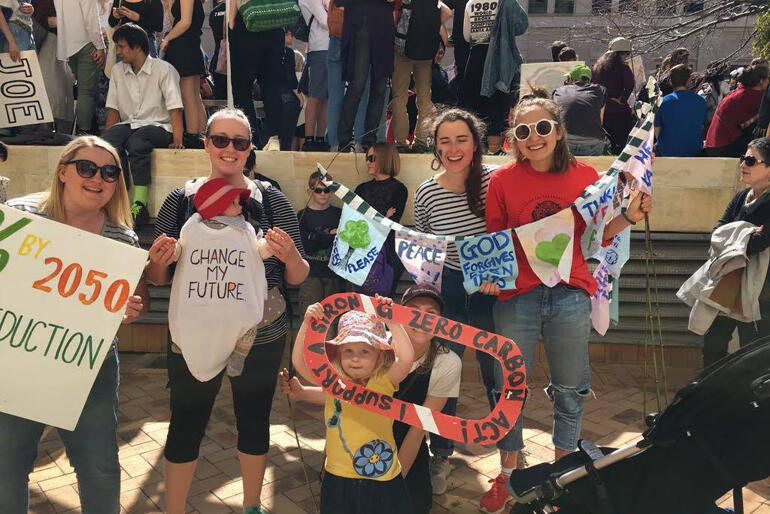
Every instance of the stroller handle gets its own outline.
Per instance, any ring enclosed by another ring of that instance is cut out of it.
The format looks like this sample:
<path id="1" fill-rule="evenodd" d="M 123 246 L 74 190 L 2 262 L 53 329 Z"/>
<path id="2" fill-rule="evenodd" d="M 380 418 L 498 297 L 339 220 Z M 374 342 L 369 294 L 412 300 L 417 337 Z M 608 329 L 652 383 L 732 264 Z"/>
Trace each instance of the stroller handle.
<path id="1" fill-rule="evenodd" d="M 648 444 L 644 439 L 642 439 L 622 447 L 607 455 L 592 462 L 593 467 L 597 470 L 602 469 L 627 458 L 641 453 L 647 448 Z M 564 489 L 567 485 L 588 475 L 588 466 L 584 465 L 566 473 L 558 478 L 555 482 L 556 486 L 560 489 Z"/>

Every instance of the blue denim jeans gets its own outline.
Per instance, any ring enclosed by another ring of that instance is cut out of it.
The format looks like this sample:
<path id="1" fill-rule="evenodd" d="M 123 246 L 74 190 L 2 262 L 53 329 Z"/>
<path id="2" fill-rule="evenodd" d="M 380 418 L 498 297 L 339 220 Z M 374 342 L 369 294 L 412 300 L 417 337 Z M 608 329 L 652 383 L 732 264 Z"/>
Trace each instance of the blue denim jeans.
<path id="1" fill-rule="evenodd" d="M 328 144 L 333 148 L 339 145 L 338 130 L 340 112 L 345 92 L 345 83 L 342 78 L 341 39 L 331 36 L 329 40 L 329 44 L 327 56 L 328 88 L 327 131 Z M 368 78 L 360 101 L 355 120 L 354 131 L 356 143 L 360 143 L 364 129 L 364 121 L 369 94 L 370 78 Z"/>
<path id="2" fill-rule="evenodd" d="M 552 380 L 545 391 L 554 404 L 553 443 L 556 448 L 567 450 L 575 450 L 580 432 L 584 400 L 590 391 L 590 373 L 588 343 L 591 327 L 590 317 L 591 307 L 589 293 L 574 287 L 560 284 L 552 288 L 541 285 L 526 293 L 495 304 L 494 309 L 494 320 L 498 333 L 513 340 L 518 346 L 524 359 L 526 369 L 530 370 L 533 364 L 538 340 L 542 338 Z M 511 438 L 508 451 L 518 451 L 524 447 L 522 435 L 523 410 L 513 429 L 504 440 Z"/>
<path id="3" fill-rule="evenodd" d="M 469 295 L 464 291 L 462 272 L 445 267 L 443 271 L 441 293 L 445 303 L 443 316 L 449 319 L 468 324 L 489 332 L 494 332 L 494 321 L 492 317 L 492 307 L 497 297 L 476 293 Z M 480 368 L 482 381 L 485 387 L 490 409 L 496 404 L 496 394 L 501 389 L 500 384 L 495 382 L 497 374 L 501 377 L 501 371 L 496 371 L 496 360 L 488 354 L 481 352 L 476 352 L 476 358 Z M 452 455 L 454 448 L 454 442 L 431 433 L 430 440 L 430 450 L 433 455 L 445 457 Z M 457 398 L 449 398 L 442 412 L 449 415 L 456 415 L 457 405 Z M 450 341 L 443 342 L 455 353 L 462 358 L 466 346 Z"/>
<path id="4" fill-rule="evenodd" d="M 77 425 L 74 431 L 58 430 L 70 461 L 76 472 L 83 514 L 117 514 L 120 509 L 120 468 L 118 459 L 117 428 L 117 415 L 119 368 L 117 351 L 113 348 L 104 361 L 89 394 Z M 5 514 L 27 514 L 29 499 L 28 480 L 37 456 L 38 443 L 45 428 L 43 424 L 0 412 L 0 510 Z"/>
<path id="5" fill-rule="evenodd" d="M 8 23 L 10 32 L 14 38 L 14 40 L 20 51 L 36 50 L 32 33 L 16 23 Z M 8 52 L 8 44 L 4 36 L 0 35 L 2 39 L 2 52 Z"/>
<path id="6" fill-rule="evenodd" d="M 604 142 L 596 144 L 579 144 L 568 142 L 568 147 L 571 154 L 575 156 L 598 156 L 603 155 L 605 148 L 606 144 Z"/>

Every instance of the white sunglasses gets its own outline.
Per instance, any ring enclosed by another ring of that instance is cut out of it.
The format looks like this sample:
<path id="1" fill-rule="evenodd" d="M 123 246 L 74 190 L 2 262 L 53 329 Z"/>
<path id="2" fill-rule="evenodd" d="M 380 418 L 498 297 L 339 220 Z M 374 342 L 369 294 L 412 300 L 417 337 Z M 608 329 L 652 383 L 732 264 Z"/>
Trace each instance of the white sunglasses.
<path id="1" fill-rule="evenodd" d="M 559 125 L 559 123 L 551 119 L 542 119 L 536 122 L 527 124 L 521 123 L 516 125 L 513 130 L 513 134 L 516 140 L 523 142 L 527 140 L 530 136 L 532 131 L 531 127 L 534 127 L 535 132 L 542 137 L 546 137 L 552 133 L 555 127 Z"/>

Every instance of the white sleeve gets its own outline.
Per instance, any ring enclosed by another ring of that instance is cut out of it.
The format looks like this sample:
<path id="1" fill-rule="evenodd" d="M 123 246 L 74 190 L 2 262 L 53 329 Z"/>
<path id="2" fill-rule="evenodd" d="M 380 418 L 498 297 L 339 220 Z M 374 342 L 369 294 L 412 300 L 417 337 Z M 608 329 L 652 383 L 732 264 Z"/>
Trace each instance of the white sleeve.
<path id="1" fill-rule="evenodd" d="M 311 13 L 314 17 L 314 22 L 318 22 L 323 28 L 328 30 L 327 23 L 327 12 L 324 8 L 321 0 L 314 0 L 309 3 L 308 7 Z"/>
<path id="2" fill-rule="evenodd" d="M 470 24 L 471 26 L 470 17 L 470 8 L 473 3 L 471 0 L 466 6 L 464 12 L 463 35 L 464 39 L 468 42 L 470 42 Z"/>
<path id="3" fill-rule="evenodd" d="M 447 353 L 438 353 L 434 362 L 432 370 L 427 394 L 431 396 L 450 398 L 455 398 L 459 397 L 460 386 L 462 367 L 462 361 L 454 352 L 450 351 Z"/>
<path id="4" fill-rule="evenodd" d="M 105 50 L 105 45 L 102 33 L 100 19 L 96 1 L 94 0 L 80 0 L 80 6 L 85 28 L 90 41 L 97 50 Z"/>

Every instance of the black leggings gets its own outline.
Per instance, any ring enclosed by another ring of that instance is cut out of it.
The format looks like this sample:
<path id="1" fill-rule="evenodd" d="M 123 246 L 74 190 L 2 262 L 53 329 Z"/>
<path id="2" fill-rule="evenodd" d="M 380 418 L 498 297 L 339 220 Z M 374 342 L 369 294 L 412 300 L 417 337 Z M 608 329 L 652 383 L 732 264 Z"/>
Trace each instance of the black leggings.
<path id="1" fill-rule="evenodd" d="M 237 447 L 240 452 L 250 455 L 265 455 L 269 447 L 269 421 L 273 397 L 277 381 L 277 376 L 285 345 L 285 337 L 280 338 L 270 342 L 253 346 L 246 359 L 242 376 L 230 377 L 238 437 Z M 201 442 L 204 436 L 214 402 L 221 386 L 224 370 L 208 382 L 201 382 L 191 375 L 182 355 L 172 352 L 169 345 L 167 352 L 171 410 L 171 417 L 164 455 L 167 460 L 173 463 L 187 463 L 197 459 Z"/>

